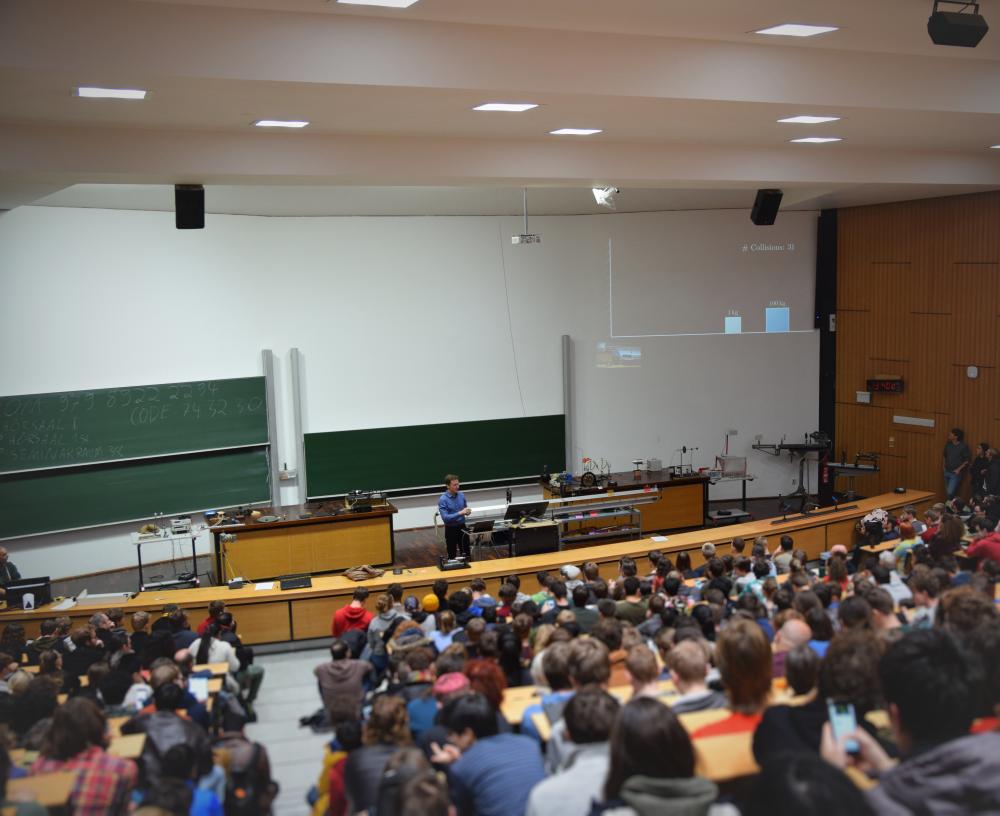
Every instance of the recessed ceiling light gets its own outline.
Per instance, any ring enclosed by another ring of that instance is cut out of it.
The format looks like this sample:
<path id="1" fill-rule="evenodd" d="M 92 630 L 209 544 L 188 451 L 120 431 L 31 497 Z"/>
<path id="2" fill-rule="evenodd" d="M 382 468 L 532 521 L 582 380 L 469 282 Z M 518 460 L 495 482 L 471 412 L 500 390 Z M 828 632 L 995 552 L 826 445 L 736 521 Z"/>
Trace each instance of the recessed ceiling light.
<path id="1" fill-rule="evenodd" d="M 78 87 L 76 90 L 76 95 L 84 98 L 106 98 L 143 100 L 148 92 L 141 89 L 117 89 L 97 87 Z"/>
<path id="2" fill-rule="evenodd" d="M 310 124 L 308 121 L 282 120 L 259 120 L 252 123 L 257 127 L 270 127 L 293 128 L 303 128 Z"/>
<path id="3" fill-rule="evenodd" d="M 808 124 L 821 124 L 835 121 L 839 121 L 841 117 L 829 116 L 799 115 L 780 119 L 776 122 L 783 123 Z"/>
<path id="4" fill-rule="evenodd" d="M 486 103 L 473 108 L 476 111 L 522 112 L 539 107 L 534 103 Z"/>
<path id="5" fill-rule="evenodd" d="M 550 135 L 572 135 L 585 136 L 597 134 L 604 132 L 600 129 L 563 128 L 556 130 L 550 131 Z"/>
<path id="6" fill-rule="evenodd" d="M 1000 149 L 1000 144 L 995 144 L 990 146 L 990 149 Z"/>
<path id="7" fill-rule="evenodd" d="M 797 143 L 804 143 L 817 144 L 842 141 L 842 138 L 838 137 L 824 137 L 813 136 L 809 137 L 791 139 L 790 142 Z"/>
<path id="8" fill-rule="evenodd" d="M 374 6 L 396 8 L 408 8 L 414 4 L 419 0 L 337 0 L 338 4 Z"/>
<path id="9" fill-rule="evenodd" d="M 768 28 L 757 30 L 752 33 L 767 35 L 799 37 L 810 37 L 839 30 L 839 27 L 833 26 L 821 26 L 805 24 L 787 23 Z"/>

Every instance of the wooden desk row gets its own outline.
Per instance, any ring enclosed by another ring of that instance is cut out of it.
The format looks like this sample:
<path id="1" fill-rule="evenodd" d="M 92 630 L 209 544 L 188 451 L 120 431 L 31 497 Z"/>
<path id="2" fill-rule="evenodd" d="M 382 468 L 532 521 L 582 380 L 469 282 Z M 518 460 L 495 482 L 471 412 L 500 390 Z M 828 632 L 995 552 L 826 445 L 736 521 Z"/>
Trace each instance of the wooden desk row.
<path id="1" fill-rule="evenodd" d="M 421 597 L 430 592 L 435 579 L 446 578 L 451 589 L 467 586 L 473 578 L 484 578 L 489 592 L 495 595 L 504 576 L 516 574 L 521 578 L 523 592 L 537 592 L 536 573 L 541 570 L 557 571 L 562 564 L 595 561 L 603 578 L 617 576 L 619 558 L 629 556 L 644 559 L 649 550 L 658 549 L 669 555 L 682 551 L 690 552 L 694 565 L 702 563 L 700 548 L 705 541 L 714 541 L 720 554 L 729 552 L 729 542 L 737 535 L 749 541 L 760 535 L 767 535 L 772 549 L 781 535 L 788 534 L 812 559 L 838 542 L 853 546 L 856 520 L 875 508 L 895 509 L 907 505 L 930 506 L 936 495 L 921 490 L 875 496 L 835 512 L 791 517 L 784 521 L 762 520 L 710 530 L 701 530 L 671 535 L 665 540 L 644 539 L 574 549 L 561 552 L 475 562 L 469 569 L 443 573 L 436 567 L 408 569 L 398 576 L 390 573 L 362 583 L 375 595 L 394 582 L 402 583 L 405 593 Z M 224 599 L 239 624 L 239 634 L 246 644 L 295 641 L 330 637 L 333 611 L 348 603 L 357 584 L 340 575 L 314 577 L 311 588 L 283 591 L 279 589 L 257 590 L 250 584 L 238 590 L 216 587 L 172 591 L 156 590 L 139 594 L 122 605 L 127 616 L 140 608 L 155 613 L 169 602 L 183 606 L 193 624 L 206 616 L 209 600 Z M 47 606 L 31 612 L 15 611 L 0 614 L 0 626 L 15 621 L 24 623 L 29 637 L 37 636 L 40 620 L 58 615 Z M 94 610 L 90 608 L 67 614 L 78 623 L 85 623 Z"/>

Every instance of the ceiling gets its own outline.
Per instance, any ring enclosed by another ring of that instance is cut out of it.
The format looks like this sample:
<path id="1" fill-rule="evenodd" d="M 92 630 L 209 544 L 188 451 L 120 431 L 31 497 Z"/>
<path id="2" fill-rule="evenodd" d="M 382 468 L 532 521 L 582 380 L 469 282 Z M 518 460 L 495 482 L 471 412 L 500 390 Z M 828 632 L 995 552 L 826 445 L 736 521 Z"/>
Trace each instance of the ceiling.
<path id="1" fill-rule="evenodd" d="M 990 33 L 976 50 L 933 46 L 925 31 L 931 0 L 715 0 L 709 3 L 640 0 L 420 0 L 407 11 L 341 5 L 319 0 L 114 0 L 5 0 L 0 6 L 0 209 L 29 204 L 170 210 L 172 183 L 204 182 L 209 211 L 273 215 L 518 213 L 521 186 L 530 187 L 532 212 L 595 212 L 590 185 L 621 186 L 618 210 L 748 207 L 758 186 L 782 186 L 787 208 L 847 206 L 1000 188 L 1000 124 L 1000 34 Z M 809 40 L 761 37 L 751 30 L 789 21 L 839 25 L 841 30 Z M 79 99 L 71 93 L 77 85 L 147 88 L 143 102 Z M 541 106 L 522 115 L 471 111 L 485 101 L 530 101 Z M 302 131 L 261 131 L 250 124 L 260 118 L 306 119 L 312 124 Z M 843 121 L 815 126 L 778 124 L 777 118 L 804 113 L 838 115 Z M 597 137 L 555 137 L 547 131 L 564 126 L 601 128 Z M 845 141 L 824 145 L 791 144 L 789 138 L 835 134 Z M 1000 27 L 1000 0 L 983 0 L 982 13 Z"/>

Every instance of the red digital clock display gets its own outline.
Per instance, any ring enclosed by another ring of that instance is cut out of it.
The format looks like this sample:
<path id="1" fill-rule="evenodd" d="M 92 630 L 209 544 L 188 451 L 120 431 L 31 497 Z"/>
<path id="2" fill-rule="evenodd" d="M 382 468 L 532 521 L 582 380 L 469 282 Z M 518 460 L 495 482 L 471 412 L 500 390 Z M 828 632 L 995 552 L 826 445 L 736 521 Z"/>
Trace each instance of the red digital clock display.
<path id="1" fill-rule="evenodd" d="M 877 378 L 867 380 L 867 391 L 874 393 L 891 393 L 896 394 L 903 393 L 904 385 L 902 378 Z"/>

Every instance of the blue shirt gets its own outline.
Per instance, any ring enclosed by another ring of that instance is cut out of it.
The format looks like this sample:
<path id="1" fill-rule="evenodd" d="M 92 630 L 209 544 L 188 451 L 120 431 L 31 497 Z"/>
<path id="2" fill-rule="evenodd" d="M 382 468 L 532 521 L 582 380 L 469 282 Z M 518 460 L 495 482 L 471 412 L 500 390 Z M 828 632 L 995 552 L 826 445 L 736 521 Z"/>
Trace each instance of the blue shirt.
<path id="1" fill-rule="evenodd" d="M 574 693 L 571 689 L 566 691 L 551 692 L 545 695 L 541 698 L 541 702 L 529 705 L 524 711 L 520 727 L 522 734 L 529 736 L 541 742 L 541 737 L 532 719 L 533 714 L 544 713 L 544 705 L 554 703 L 562 703 L 566 702 L 573 697 Z"/>
<path id="2" fill-rule="evenodd" d="M 445 491 L 438 500 L 438 508 L 441 519 L 446 526 L 463 526 L 466 517 L 459 512 L 467 507 L 467 503 L 463 493 L 460 491 L 453 496 L 449 491 Z"/>
<path id="3" fill-rule="evenodd" d="M 448 775 L 452 798 L 459 814 L 475 814 L 479 816 L 523 816 L 531 789 L 546 777 L 539 745 L 528 736 L 503 733 L 477 740 L 450 768 Z"/>

